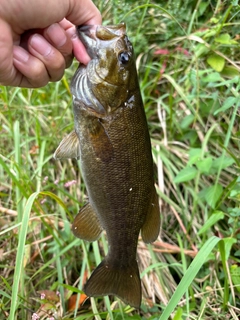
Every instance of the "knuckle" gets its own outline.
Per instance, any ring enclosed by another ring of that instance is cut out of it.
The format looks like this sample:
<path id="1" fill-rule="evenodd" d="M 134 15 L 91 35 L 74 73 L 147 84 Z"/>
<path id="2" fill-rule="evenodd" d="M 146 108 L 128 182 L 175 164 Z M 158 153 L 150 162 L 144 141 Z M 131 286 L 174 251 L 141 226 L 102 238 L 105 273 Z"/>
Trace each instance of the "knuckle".
<path id="1" fill-rule="evenodd" d="M 44 65 L 39 63 L 37 64 L 35 64 L 32 68 L 31 76 L 27 78 L 29 79 L 29 81 L 32 85 L 33 87 L 37 87 L 44 86 L 48 83 L 49 79 L 48 73 L 47 73 Z"/>
<path id="2" fill-rule="evenodd" d="M 49 65 L 49 69 L 58 70 L 64 70 L 65 68 L 65 60 L 61 53 L 59 51 L 59 54 L 55 56 L 55 57 Z"/>

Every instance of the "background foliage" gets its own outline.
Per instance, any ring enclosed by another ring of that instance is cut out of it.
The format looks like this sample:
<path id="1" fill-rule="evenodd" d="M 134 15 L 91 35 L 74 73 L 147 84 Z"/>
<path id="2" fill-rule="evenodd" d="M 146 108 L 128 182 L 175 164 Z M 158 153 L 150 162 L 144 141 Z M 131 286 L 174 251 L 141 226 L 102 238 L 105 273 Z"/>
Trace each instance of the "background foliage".
<path id="1" fill-rule="evenodd" d="M 94 1 L 102 12 L 104 24 L 113 24 L 126 21 L 128 34 L 134 45 L 140 83 L 151 135 L 154 159 L 157 169 L 156 181 L 161 205 L 161 231 L 158 241 L 148 247 L 139 239 L 138 256 L 143 286 L 143 302 L 140 311 L 136 311 L 113 297 L 88 300 L 83 306 L 82 284 L 107 251 L 107 243 L 104 234 L 100 241 L 90 244 L 74 238 L 71 232 L 71 222 L 87 197 L 77 161 L 53 161 L 52 155 L 62 138 L 73 129 L 73 122 L 69 82 L 78 63 L 73 64 L 61 81 L 36 90 L 1 87 L 0 96 L 0 259 L 0 319 L 32 319 L 34 312 L 42 319 L 138 319 L 169 319 L 168 310 L 172 319 L 239 319 L 240 313 L 240 187 L 239 166 L 240 54 L 239 46 L 240 8 L 237 1 L 178 0 L 160 1 Z"/>

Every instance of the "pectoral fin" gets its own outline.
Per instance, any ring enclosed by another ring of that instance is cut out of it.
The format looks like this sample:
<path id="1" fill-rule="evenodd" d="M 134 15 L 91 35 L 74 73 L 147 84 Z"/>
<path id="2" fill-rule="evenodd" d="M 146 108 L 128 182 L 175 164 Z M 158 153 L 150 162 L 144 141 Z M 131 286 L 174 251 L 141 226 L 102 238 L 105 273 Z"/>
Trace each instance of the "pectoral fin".
<path id="1" fill-rule="evenodd" d="M 72 225 L 72 230 L 74 235 L 79 238 L 85 240 L 89 241 L 93 241 L 97 240 L 100 236 L 102 231 L 103 230 L 101 226 L 98 218 L 94 210 L 90 204 L 91 203 L 88 203 L 82 208 L 81 209 L 75 218 Z"/>
<path id="2" fill-rule="evenodd" d="M 141 232 L 142 238 L 145 243 L 149 243 L 154 242 L 157 238 L 159 234 L 160 226 L 160 215 L 158 197 L 155 187 L 152 194 L 152 198 L 145 222 L 141 230 Z"/>
<path id="3" fill-rule="evenodd" d="M 77 135 L 75 131 L 73 131 L 63 139 L 56 150 L 53 157 L 55 158 L 53 159 L 62 159 L 75 158 L 79 158 L 80 156 L 80 149 L 79 140 Z"/>
<path id="4" fill-rule="evenodd" d="M 90 143 L 95 153 L 97 158 L 104 162 L 108 162 L 112 159 L 114 151 L 113 148 L 112 144 L 107 133 L 107 132 L 102 124 L 99 119 L 96 119 L 89 129 L 89 135 L 88 139 L 90 140 Z"/>

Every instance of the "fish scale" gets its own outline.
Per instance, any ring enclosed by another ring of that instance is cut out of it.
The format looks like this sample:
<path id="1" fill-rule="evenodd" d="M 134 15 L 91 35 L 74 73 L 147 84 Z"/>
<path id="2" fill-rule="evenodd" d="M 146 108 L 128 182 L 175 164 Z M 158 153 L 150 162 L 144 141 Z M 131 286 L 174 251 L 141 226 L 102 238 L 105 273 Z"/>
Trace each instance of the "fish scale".
<path id="1" fill-rule="evenodd" d="M 115 26 L 86 26 L 77 28 L 78 35 L 89 53 L 91 60 L 86 67 L 80 66 L 72 80 L 71 89 L 73 96 L 73 109 L 75 130 L 61 142 L 55 153 L 57 159 L 72 157 L 80 158 L 81 170 L 87 189 L 89 201 L 79 212 L 74 220 L 72 228 L 75 235 L 84 240 L 93 241 L 98 239 L 103 229 L 106 230 L 109 249 L 106 257 L 94 271 L 84 287 L 84 291 L 88 296 L 115 295 L 131 306 L 139 308 L 141 303 L 141 284 L 136 257 L 138 238 L 141 229 L 142 239 L 148 243 L 153 242 L 158 236 L 160 224 L 160 217 L 157 193 L 154 186 L 153 163 L 150 138 L 139 86 L 132 45 L 126 35 L 125 23 Z"/>

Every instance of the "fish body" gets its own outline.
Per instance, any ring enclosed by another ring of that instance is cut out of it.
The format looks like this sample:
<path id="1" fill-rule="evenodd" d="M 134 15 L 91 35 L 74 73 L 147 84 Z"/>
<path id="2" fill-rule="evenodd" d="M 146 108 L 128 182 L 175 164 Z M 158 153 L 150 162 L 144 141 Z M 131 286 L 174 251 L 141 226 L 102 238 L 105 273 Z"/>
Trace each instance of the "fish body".
<path id="1" fill-rule="evenodd" d="M 138 238 L 140 231 L 144 241 L 148 243 L 152 242 L 158 237 L 160 222 L 160 218 L 157 193 L 154 186 L 153 163 L 149 133 L 139 86 L 132 45 L 126 34 L 125 23 L 115 26 L 87 26 L 77 28 L 79 38 L 84 44 L 90 56 L 91 60 L 86 67 L 80 66 L 72 79 L 71 88 L 73 96 L 73 107 L 75 131 L 62 141 L 55 153 L 55 158 L 79 157 L 81 165 L 81 169 L 88 193 L 89 201 L 80 211 L 73 222 L 73 233 L 82 239 L 90 241 L 97 240 L 103 229 L 106 230 L 109 248 L 107 256 L 94 271 L 85 286 L 84 291 L 88 296 L 115 295 L 131 306 L 139 308 L 141 301 L 141 284 L 136 257 Z"/>

